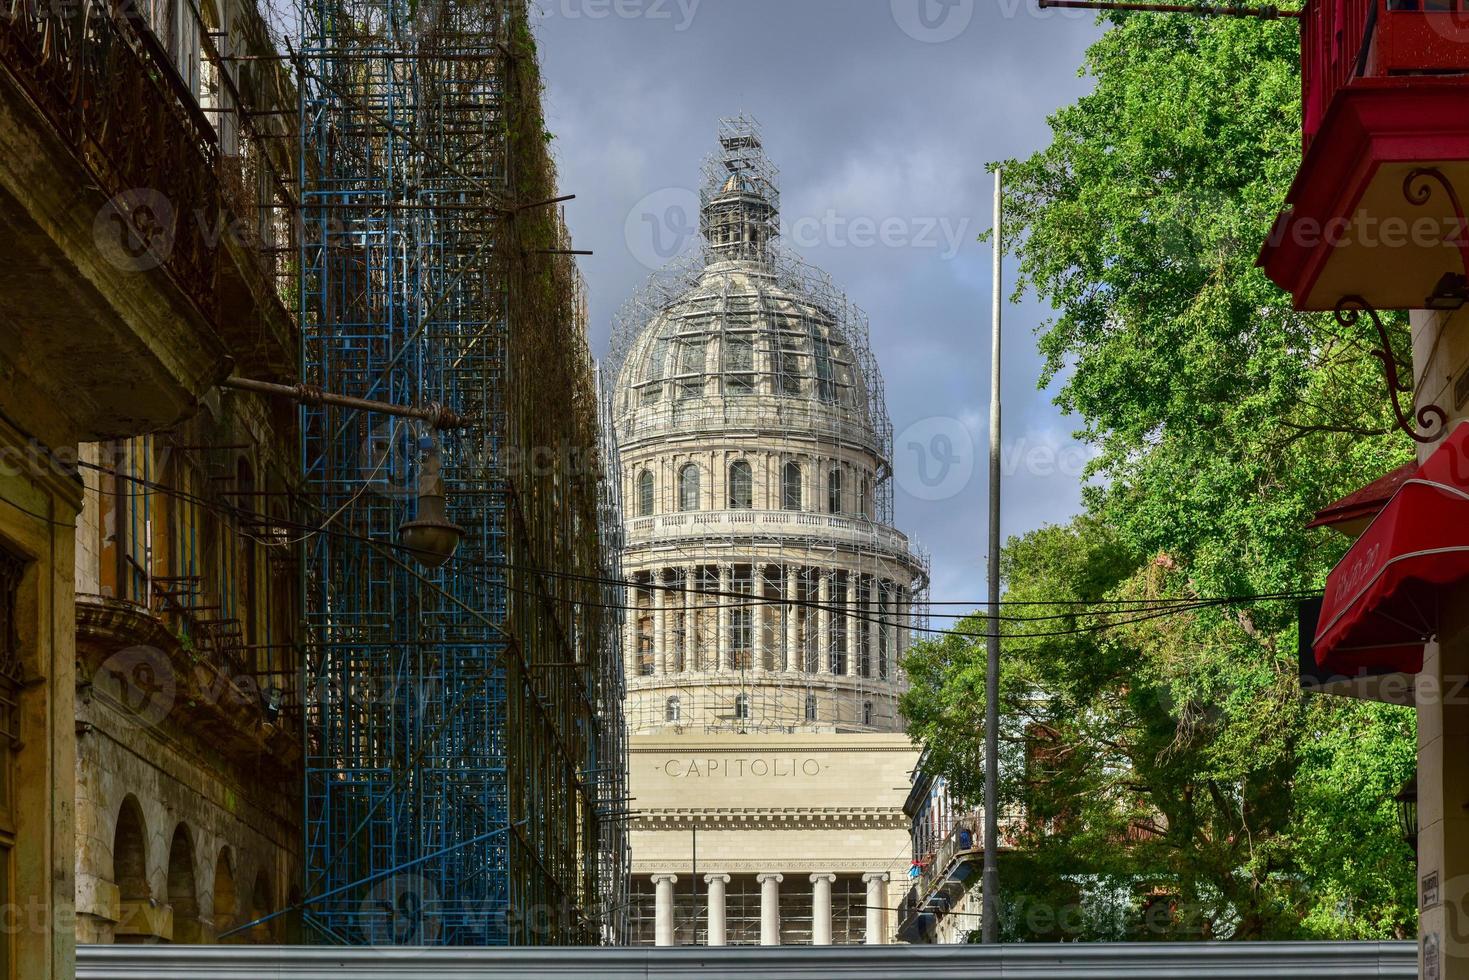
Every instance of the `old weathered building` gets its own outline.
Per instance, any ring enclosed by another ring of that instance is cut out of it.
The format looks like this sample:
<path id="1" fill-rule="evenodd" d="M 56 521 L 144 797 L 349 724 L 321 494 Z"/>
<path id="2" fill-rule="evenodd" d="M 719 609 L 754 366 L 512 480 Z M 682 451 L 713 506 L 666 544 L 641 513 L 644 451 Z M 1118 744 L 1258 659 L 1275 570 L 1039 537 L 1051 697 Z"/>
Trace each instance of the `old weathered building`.
<path id="1" fill-rule="evenodd" d="M 283 119 L 238 111 L 295 102 L 276 62 L 237 58 L 269 51 L 264 26 L 250 3 L 157 3 L 146 7 L 23 3 L 0 19 L 0 216 L 8 246 L 0 283 L 0 411 L 4 456 L 0 480 L 0 628 L 9 747 L 0 830 L 7 900 L 23 909 L 29 925 L 0 937 L 0 977 L 68 977 L 76 939 L 206 941 L 253 903 L 282 899 L 298 852 L 290 786 L 296 757 L 270 677 L 291 677 L 291 569 L 273 557 L 268 532 L 251 517 L 273 493 L 288 493 L 295 473 L 293 416 L 250 396 L 218 395 L 213 387 L 235 369 L 266 378 L 295 369 L 295 327 L 275 288 L 290 199 Z"/>

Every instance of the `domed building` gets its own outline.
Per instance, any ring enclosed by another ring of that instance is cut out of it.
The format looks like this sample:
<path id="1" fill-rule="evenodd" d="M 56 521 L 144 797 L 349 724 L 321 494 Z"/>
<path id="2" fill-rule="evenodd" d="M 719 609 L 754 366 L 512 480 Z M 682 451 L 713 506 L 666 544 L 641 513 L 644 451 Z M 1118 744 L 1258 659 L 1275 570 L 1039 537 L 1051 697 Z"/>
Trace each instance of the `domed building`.
<path id="1" fill-rule="evenodd" d="M 634 940 L 664 944 L 886 942 L 890 908 L 908 861 L 902 803 L 916 756 L 897 711 L 909 625 L 926 592 L 926 565 L 892 523 L 891 430 L 863 316 L 816 270 L 793 258 L 778 242 L 779 191 L 754 123 L 742 116 L 721 123 L 719 152 L 707 163 L 700 213 L 701 250 L 665 270 L 623 309 L 614 337 L 614 417 L 624 482 L 625 576 L 631 580 L 625 641 L 631 764 Z"/>

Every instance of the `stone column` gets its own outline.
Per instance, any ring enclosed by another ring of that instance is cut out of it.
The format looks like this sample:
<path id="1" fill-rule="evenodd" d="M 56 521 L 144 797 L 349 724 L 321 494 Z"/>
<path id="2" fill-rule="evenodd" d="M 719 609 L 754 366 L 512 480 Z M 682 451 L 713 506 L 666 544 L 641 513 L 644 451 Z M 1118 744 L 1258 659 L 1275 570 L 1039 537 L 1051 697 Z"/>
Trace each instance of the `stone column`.
<path id="1" fill-rule="evenodd" d="M 795 604 L 798 598 L 798 567 L 787 564 L 784 568 L 784 598 L 783 613 L 785 628 L 785 639 L 783 659 L 783 668 L 788 671 L 803 669 L 802 655 L 798 648 L 799 644 L 799 624 L 798 609 Z"/>
<path id="2" fill-rule="evenodd" d="M 683 647 L 684 659 L 683 668 L 686 673 L 700 669 L 701 665 L 696 662 L 697 633 L 696 628 L 696 591 L 698 586 L 696 566 L 686 566 L 680 571 L 684 592 L 682 596 L 683 606 Z"/>
<path id="3" fill-rule="evenodd" d="M 815 873 L 809 876 L 813 887 L 812 898 L 812 945 L 823 946 L 832 945 L 832 885 L 836 876 L 832 873 Z"/>
<path id="4" fill-rule="evenodd" d="M 875 678 L 878 676 L 878 660 L 883 627 L 882 622 L 886 617 L 882 616 L 880 606 L 880 579 L 874 574 L 869 580 L 868 625 L 868 665 L 867 676 Z"/>
<path id="5" fill-rule="evenodd" d="M 831 601 L 831 572 L 826 569 L 821 569 L 818 574 L 817 646 L 818 650 L 817 673 L 831 674 L 830 649 L 830 631 L 831 613 L 829 608 Z"/>
<path id="6" fill-rule="evenodd" d="M 759 601 L 754 605 L 752 612 L 752 651 L 753 669 L 756 674 L 763 673 L 771 648 L 770 640 L 772 624 L 771 620 L 772 606 L 766 599 L 769 566 L 763 563 L 754 563 L 751 568 L 753 593 Z"/>
<path id="7" fill-rule="evenodd" d="M 664 570 L 660 568 L 653 573 L 653 653 L 654 673 L 661 675 L 668 673 L 667 653 L 666 610 L 666 592 L 660 586 L 666 585 Z"/>
<path id="8" fill-rule="evenodd" d="M 718 624 L 717 651 L 720 670 L 733 670 L 734 666 L 731 648 L 731 605 L 735 600 L 729 595 L 732 591 L 732 566 L 722 562 L 719 566 L 719 573 Z"/>
<path id="9" fill-rule="evenodd" d="M 760 945 L 765 946 L 779 946 L 780 942 L 779 885 L 784 877 L 778 872 L 764 872 L 757 875 L 757 880 L 761 886 L 761 914 Z"/>
<path id="10" fill-rule="evenodd" d="M 886 884 L 890 878 L 887 872 L 871 872 L 863 875 L 863 880 L 866 885 L 866 905 L 865 944 L 872 945 L 886 944 L 888 940 L 885 927 L 886 919 Z"/>
<path id="11" fill-rule="evenodd" d="M 712 947 L 726 945 L 726 887 L 731 875 L 716 872 L 703 877 L 707 887 L 707 897 L 708 901 L 707 944 Z"/>
<path id="12" fill-rule="evenodd" d="M 860 646 L 861 613 L 858 607 L 858 583 L 860 579 L 860 573 L 848 572 L 846 584 L 845 604 L 846 626 L 845 644 L 846 652 L 846 676 L 855 677 L 859 675 L 858 657 Z"/>
<path id="13" fill-rule="evenodd" d="M 677 880 L 677 876 L 670 873 L 657 873 L 650 876 L 656 888 L 655 923 L 655 946 L 673 946 L 675 939 L 674 894 L 673 887 Z"/>
<path id="14" fill-rule="evenodd" d="M 630 585 L 626 590 L 627 598 L 624 603 L 628 608 L 624 613 L 625 617 L 623 634 L 625 670 L 626 676 L 630 679 L 638 676 L 638 590 Z"/>

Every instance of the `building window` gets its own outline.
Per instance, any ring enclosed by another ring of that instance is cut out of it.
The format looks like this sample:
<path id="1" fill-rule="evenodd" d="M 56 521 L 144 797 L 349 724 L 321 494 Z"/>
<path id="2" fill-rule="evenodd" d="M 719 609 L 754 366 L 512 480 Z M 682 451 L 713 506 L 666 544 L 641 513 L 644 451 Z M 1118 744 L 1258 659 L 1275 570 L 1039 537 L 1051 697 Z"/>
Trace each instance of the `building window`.
<path id="1" fill-rule="evenodd" d="M 742 693 L 736 696 L 734 703 L 734 716 L 736 720 L 743 721 L 749 720 L 750 716 L 750 711 L 749 698 L 747 694 Z"/>
<path id="2" fill-rule="evenodd" d="M 802 474 L 800 465 L 795 462 L 788 462 L 783 466 L 782 477 L 782 507 L 786 510 L 800 510 L 802 506 Z"/>
<path id="3" fill-rule="evenodd" d="M 667 338 L 660 337 L 655 340 L 647 365 L 647 369 L 641 394 L 644 403 L 656 402 L 661 397 L 666 368 L 666 363 L 669 343 Z"/>
<path id="4" fill-rule="evenodd" d="M 687 464 L 679 471 L 679 510 L 684 511 L 695 511 L 699 509 L 700 485 L 700 477 L 698 465 L 693 464 Z"/>
<path id="5" fill-rule="evenodd" d="M 821 401 L 835 402 L 836 386 L 834 381 L 832 353 L 830 344 L 824 337 L 813 336 L 812 340 L 817 396 Z"/>
<path id="6" fill-rule="evenodd" d="M 666 699 L 665 706 L 665 720 L 670 723 L 678 723 L 681 719 L 681 706 L 679 696 L 671 696 Z"/>
<path id="7" fill-rule="evenodd" d="M 741 460 L 731 464 L 729 471 L 729 509 L 751 509 L 753 498 L 753 486 L 752 469 L 748 462 Z"/>
<path id="8" fill-rule="evenodd" d="M 650 470 L 643 470 L 638 476 L 638 514 L 645 517 L 653 515 L 654 503 L 654 476 Z"/>
<path id="9" fill-rule="evenodd" d="M 753 342 L 747 338 L 727 338 L 724 342 L 724 356 L 725 390 L 727 394 L 736 395 L 752 394 L 755 386 Z"/>
<path id="10" fill-rule="evenodd" d="M 873 721 L 874 709 L 873 702 L 869 701 L 864 701 L 862 711 L 862 724 L 865 726 L 873 726 Z"/>
<path id="11" fill-rule="evenodd" d="M 808 694 L 805 696 L 804 715 L 806 722 L 816 722 L 818 714 L 818 703 L 816 694 Z"/>
<path id="12" fill-rule="evenodd" d="M 678 365 L 677 398 L 682 399 L 696 397 L 703 394 L 705 377 L 705 342 L 703 338 L 690 338 L 679 341 Z"/>
<path id="13" fill-rule="evenodd" d="M 833 467 L 828 476 L 828 511 L 833 514 L 842 514 L 842 474 L 839 468 Z"/>

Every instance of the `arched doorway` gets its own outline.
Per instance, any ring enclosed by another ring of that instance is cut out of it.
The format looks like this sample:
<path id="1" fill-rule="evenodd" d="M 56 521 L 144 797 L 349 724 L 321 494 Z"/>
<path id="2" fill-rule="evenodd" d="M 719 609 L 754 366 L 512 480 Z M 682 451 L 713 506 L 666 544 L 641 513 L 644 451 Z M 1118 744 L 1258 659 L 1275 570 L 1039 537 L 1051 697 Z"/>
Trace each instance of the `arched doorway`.
<path id="1" fill-rule="evenodd" d="M 238 923 L 237 916 L 238 908 L 232 861 L 229 849 L 226 847 L 221 849 L 216 861 L 213 895 L 213 919 L 216 936 L 222 936 Z M 239 936 L 221 938 L 219 942 L 234 943 L 243 941 Z"/>
<path id="2" fill-rule="evenodd" d="M 195 944 L 201 941 L 198 897 L 192 836 L 186 824 L 180 823 L 173 834 L 169 854 L 166 901 L 171 905 L 173 914 L 173 942 L 180 944 Z"/>
<path id="3" fill-rule="evenodd" d="M 148 940 L 146 925 L 151 897 L 147 872 L 146 833 L 141 807 L 135 797 L 129 795 L 123 800 L 115 824 L 112 849 L 112 880 L 119 892 L 119 919 L 114 931 L 114 943 L 136 943 Z"/>
<path id="4" fill-rule="evenodd" d="M 266 873 L 262 870 L 256 876 L 252 893 L 252 918 L 258 919 L 276 911 L 272 895 L 272 890 Z M 277 924 L 281 921 L 279 917 L 255 925 L 249 932 L 249 941 L 256 944 L 272 944 L 278 942 Z"/>

